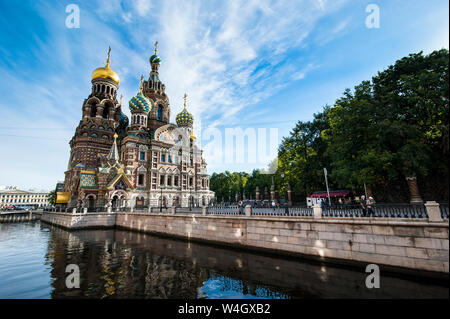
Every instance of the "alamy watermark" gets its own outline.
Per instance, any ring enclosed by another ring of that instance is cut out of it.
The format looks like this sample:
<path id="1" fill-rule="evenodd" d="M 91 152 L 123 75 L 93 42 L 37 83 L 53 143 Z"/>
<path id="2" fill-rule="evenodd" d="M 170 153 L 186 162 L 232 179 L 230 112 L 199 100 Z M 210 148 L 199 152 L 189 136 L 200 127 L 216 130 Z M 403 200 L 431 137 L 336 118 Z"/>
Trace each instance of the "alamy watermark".
<path id="1" fill-rule="evenodd" d="M 66 266 L 65 272 L 70 274 L 66 277 L 65 283 L 67 288 L 70 289 L 76 288 L 80 288 L 80 273 L 79 266 L 75 264 L 70 264 Z"/>
<path id="2" fill-rule="evenodd" d="M 66 18 L 65 23 L 66 27 L 70 29 L 76 28 L 80 28 L 80 9 L 78 5 L 74 4 L 70 4 L 66 6 L 65 12 L 69 14 Z"/>
<path id="3" fill-rule="evenodd" d="M 370 274 L 366 277 L 365 283 L 367 288 L 370 289 L 376 288 L 380 288 L 380 270 L 378 265 L 374 264 L 370 264 L 366 266 L 365 272 Z"/>
<path id="4" fill-rule="evenodd" d="M 380 9 L 378 5 L 376 4 L 368 4 L 366 8 L 366 12 L 370 14 L 366 17 L 365 23 L 366 27 L 370 29 L 376 28 L 380 28 Z"/>

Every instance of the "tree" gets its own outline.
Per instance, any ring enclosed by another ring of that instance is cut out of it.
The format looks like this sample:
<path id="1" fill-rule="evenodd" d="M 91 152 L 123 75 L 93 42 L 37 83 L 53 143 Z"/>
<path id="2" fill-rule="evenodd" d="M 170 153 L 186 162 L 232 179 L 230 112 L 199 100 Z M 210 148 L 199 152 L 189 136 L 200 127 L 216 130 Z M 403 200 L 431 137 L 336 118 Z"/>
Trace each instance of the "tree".
<path id="1" fill-rule="evenodd" d="M 47 200 L 48 199 L 50 205 L 53 206 L 55 205 L 56 201 L 56 190 L 52 190 L 52 192 L 51 190 L 47 196 Z"/>

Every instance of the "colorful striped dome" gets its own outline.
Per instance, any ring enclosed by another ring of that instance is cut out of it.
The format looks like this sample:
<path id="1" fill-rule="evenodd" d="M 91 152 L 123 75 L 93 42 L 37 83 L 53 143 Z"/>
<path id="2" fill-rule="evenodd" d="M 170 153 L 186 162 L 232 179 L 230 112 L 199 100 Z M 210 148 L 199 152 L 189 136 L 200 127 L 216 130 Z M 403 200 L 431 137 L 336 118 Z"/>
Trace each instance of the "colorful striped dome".
<path id="1" fill-rule="evenodd" d="M 144 96 L 142 92 L 139 92 L 138 94 L 129 101 L 129 107 L 131 112 L 136 111 L 142 111 L 148 113 L 151 108 L 151 102 Z"/>
<path id="2" fill-rule="evenodd" d="M 194 121 L 192 114 L 191 114 L 184 108 L 176 117 L 176 121 L 179 127 L 180 126 L 187 125 L 192 126 Z"/>
<path id="3" fill-rule="evenodd" d="M 161 61 L 160 57 L 156 54 L 155 54 L 151 56 L 149 60 L 151 64 L 155 63 L 159 63 L 157 64 L 161 63 Z"/>

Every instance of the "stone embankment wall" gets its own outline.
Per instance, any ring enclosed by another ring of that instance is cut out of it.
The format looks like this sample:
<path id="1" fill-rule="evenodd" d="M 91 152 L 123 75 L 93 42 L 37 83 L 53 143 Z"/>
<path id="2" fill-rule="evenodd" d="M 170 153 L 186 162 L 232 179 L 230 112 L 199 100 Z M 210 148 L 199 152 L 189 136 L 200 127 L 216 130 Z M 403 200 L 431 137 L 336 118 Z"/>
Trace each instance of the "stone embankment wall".
<path id="1" fill-rule="evenodd" d="M 44 212 L 41 217 L 41 221 L 60 226 L 69 229 L 76 229 L 99 228 L 111 228 L 115 227 L 116 214 L 108 213 L 91 213 L 83 214 L 79 213 L 77 214 L 57 212 Z"/>
<path id="2" fill-rule="evenodd" d="M 225 216 L 178 214 L 155 214 L 135 213 L 113 213 L 77 214 L 49 213 L 42 216 L 43 221 L 62 226 L 70 229 L 94 227 L 114 227 L 142 232 L 155 233 L 234 246 L 239 246 L 259 250 L 268 250 L 291 255 L 309 255 L 321 259 L 331 258 L 339 260 L 386 265 L 410 269 L 449 273 L 449 221 L 441 221 L 371 218 L 328 218 L 300 217 Z"/>

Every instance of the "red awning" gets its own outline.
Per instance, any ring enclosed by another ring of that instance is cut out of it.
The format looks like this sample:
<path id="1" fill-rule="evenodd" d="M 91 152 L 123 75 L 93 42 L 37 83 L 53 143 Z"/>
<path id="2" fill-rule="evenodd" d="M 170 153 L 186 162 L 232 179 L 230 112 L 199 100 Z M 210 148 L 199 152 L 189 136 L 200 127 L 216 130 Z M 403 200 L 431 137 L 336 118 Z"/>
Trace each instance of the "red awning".
<path id="1" fill-rule="evenodd" d="M 334 198 L 339 197 L 347 197 L 349 194 L 349 192 L 339 191 L 337 192 L 330 192 L 330 197 Z M 314 198 L 326 198 L 328 197 L 328 193 L 326 192 L 316 192 L 318 193 L 314 193 L 309 197 Z"/>

